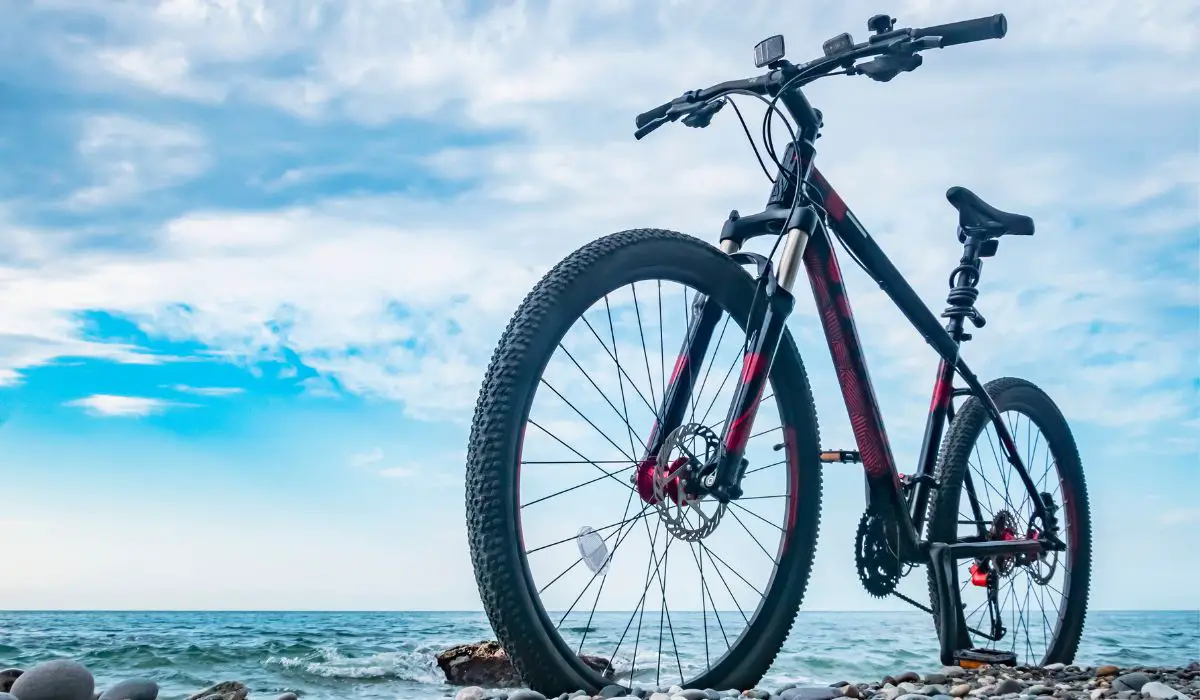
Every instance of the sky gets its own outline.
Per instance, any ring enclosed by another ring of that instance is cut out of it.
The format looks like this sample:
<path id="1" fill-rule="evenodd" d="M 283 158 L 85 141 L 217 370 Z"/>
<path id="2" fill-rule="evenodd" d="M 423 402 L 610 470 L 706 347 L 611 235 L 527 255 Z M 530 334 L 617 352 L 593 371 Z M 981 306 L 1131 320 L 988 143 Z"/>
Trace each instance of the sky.
<path id="1" fill-rule="evenodd" d="M 818 56 L 822 40 L 846 30 L 861 40 L 878 5 L 857 0 L 757 1 L 430 2 L 367 0 L 9 0 L 0 32 L 0 452 L 0 537 L 5 553 L 0 609 L 479 609 L 464 527 L 463 467 L 472 409 L 492 350 L 522 297 L 557 260 L 596 236 L 637 226 L 677 229 L 713 243 L 728 210 L 757 211 L 770 191 L 730 109 L 704 131 L 668 127 L 637 143 L 633 116 L 690 89 L 753 74 L 752 45 L 781 32 L 794 61 Z M 1188 3 L 895 0 L 896 26 L 926 26 L 1005 11 L 1010 27 L 1006 39 L 927 53 L 924 67 L 885 84 L 830 77 L 807 91 L 826 117 L 817 163 L 925 301 L 939 313 L 959 250 L 945 188 L 963 184 L 997 206 L 1035 216 L 1036 236 L 1005 240 L 985 267 L 979 307 L 989 321 L 963 353 L 981 377 L 1023 376 L 1048 390 L 1071 422 L 1087 474 L 1094 520 L 1093 609 L 1197 609 L 1200 565 L 1189 553 L 1200 530 L 1200 373 L 1200 128 L 1200 8 Z M 913 472 L 936 359 L 867 277 L 842 260 L 860 331 L 901 470 Z M 824 519 L 806 610 L 903 609 L 902 602 L 872 600 L 858 585 L 852 561 L 853 530 L 862 510 L 862 475 L 849 465 L 826 470 Z M 791 326 L 809 370 L 826 446 L 852 449 L 852 436 L 811 304 L 802 288 Z"/>

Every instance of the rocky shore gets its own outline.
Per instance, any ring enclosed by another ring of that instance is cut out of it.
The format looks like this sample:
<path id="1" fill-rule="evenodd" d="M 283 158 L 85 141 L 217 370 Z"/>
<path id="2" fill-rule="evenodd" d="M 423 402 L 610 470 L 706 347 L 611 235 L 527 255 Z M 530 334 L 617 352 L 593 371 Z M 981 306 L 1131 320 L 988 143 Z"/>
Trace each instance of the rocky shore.
<path id="1" fill-rule="evenodd" d="M 772 690 L 762 688 L 715 690 L 682 689 L 677 686 L 658 688 L 635 688 L 631 694 L 625 687 L 613 684 L 594 696 L 582 691 L 561 694 L 557 700 L 614 698 L 631 696 L 648 700 L 719 700 L 723 698 L 751 698 L 759 700 L 944 700 L 998 698 L 1005 700 L 1029 700 L 1035 698 L 1074 700 L 1187 700 L 1200 697 L 1200 661 L 1181 668 L 1168 668 L 1103 666 L 1094 668 L 1054 664 L 1044 667 L 983 667 L 976 669 L 949 667 L 921 675 L 911 671 L 866 683 L 841 682 L 825 686 L 795 684 Z M 481 687 L 471 686 L 459 690 L 454 700 L 549 700 L 543 695 L 527 688 L 505 692 L 490 692 Z"/>
<path id="2" fill-rule="evenodd" d="M 0 670 L 0 700 L 158 700 L 159 688 L 155 681 L 144 679 L 130 679 L 119 682 L 105 689 L 96 689 L 93 675 L 85 666 L 69 660 L 55 660 L 40 664 L 27 671 L 15 668 Z M 189 696 L 186 700 L 247 700 L 249 692 L 245 685 L 237 681 L 223 681 Z M 298 700 L 298 694 L 288 692 L 277 696 L 275 700 Z"/>
<path id="3" fill-rule="evenodd" d="M 1006 700 L 1200 700 L 1200 661 L 1179 668 L 1102 666 L 1093 668 L 1055 664 L 1044 667 L 983 667 L 971 670 L 951 666 L 923 674 L 910 671 L 864 683 L 841 682 L 828 685 L 790 685 L 775 689 L 682 689 L 676 686 L 658 688 L 636 687 L 631 691 L 615 682 L 594 695 L 581 691 L 556 696 L 560 700 L 636 697 L 645 700 L 719 700 L 723 698 L 748 698 L 759 700 L 968 700 L 995 698 Z M 159 700 L 159 687 L 154 681 L 143 679 L 124 680 L 105 689 L 97 689 L 92 674 L 83 666 L 70 660 L 54 660 L 26 670 L 0 669 L 0 700 Z M 439 655 L 437 661 L 449 684 L 459 686 L 454 700 L 552 700 L 535 691 L 515 686 L 519 681 L 506 656 L 495 641 L 456 646 Z M 249 688 L 237 681 L 223 681 L 189 696 L 185 700 L 248 700 Z M 587 657 L 583 660 L 607 677 L 613 677 L 612 665 L 604 658 Z M 274 700 L 300 700 L 302 692 L 277 695 Z M 431 689 L 431 697 L 449 695 Z"/>

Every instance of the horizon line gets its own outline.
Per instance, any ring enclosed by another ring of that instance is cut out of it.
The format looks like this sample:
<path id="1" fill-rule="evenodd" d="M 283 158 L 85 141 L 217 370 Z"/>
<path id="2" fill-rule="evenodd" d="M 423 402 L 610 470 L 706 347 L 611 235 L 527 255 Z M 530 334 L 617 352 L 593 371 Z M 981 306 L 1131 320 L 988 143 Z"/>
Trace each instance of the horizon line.
<path id="1" fill-rule="evenodd" d="M 13 613 L 220 613 L 237 614 L 260 613 L 305 614 L 387 614 L 410 613 L 471 614 L 486 614 L 482 609 L 441 609 L 423 608 L 401 609 L 286 609 L 195 608 L 159 609 L 118 608 L 104 609 L 65 608 L 59 609 L 18 608 L 14 609 L 0 609 L 0 614 Z M 910 609 L 888 610 L 863 610 L 845 609 L 811 610 L 800 609 L 798 613 L 843 614 L 889 614 L 910 612 L 928 615 L 920 610 Z M 1087 612 L 1112 613 L 1191 613 L 1200 614 L 1200 609 L 1113 608 L 1109 609 L 1092 609 Z M 674 612 L 727 612 L 737 612 L 732 610 L 725 611 L 681 609 Z M 629 613 L 631 610 L 595 610 L 599 613 Z"/>

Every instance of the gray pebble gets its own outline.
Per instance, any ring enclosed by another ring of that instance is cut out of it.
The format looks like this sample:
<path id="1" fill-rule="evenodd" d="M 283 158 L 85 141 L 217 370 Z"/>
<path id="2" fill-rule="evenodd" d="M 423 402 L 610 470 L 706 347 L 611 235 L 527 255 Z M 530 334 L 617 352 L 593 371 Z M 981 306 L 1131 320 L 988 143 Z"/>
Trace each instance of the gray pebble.
<path id="1" fill-rule="evenodd" d="M 455 696 L 455 700 L 482 700 L 486 697 L 486 693 L 481 687 L 475 686 L 468 686 L 458 691 Z"/>
<path id="2" fill-rule="evenodd" d="M 949 678 L 959 678 L 967 674 L 966 669 L 958 666 L 943 667 L 942 673 Z"/>
<path id="3" fill-rule="evenodd" d="M 942 673 L 928 673 L 924 678 L 924 682 L 927 684 L 943 684 L 947 683 L 949 676 Z"/>
<path id="4" fill-rule="evenodd" d="M 943 694 L 939 694 L 932 696 L 931 700 L 954 700 L 950 696 Z"/>
<path id="5" fill-rule="evenodd" d="M 613 698 L 625 696 L 627 692 L 626 688 L 619 685 L 612 684 L 602 687 L 598 695 L 603 698 Z"/>
<path id="6" fill-rule="evenodd" d="M 944 695 L 948 694 L 948 689 L 943 685 L 933 684 L 935 685 L 928 685 L 921 689 L 920 693 L 927 696 Z"/>
<path id="7" fill-rule="evenodd" d="M 649 696 L 649 700 L 671 700 L 670 696 L 664 693 L 659 692 L 655 692 Z"/>
<path id="8" fill-rule="evenodd" d="M 994 690 L 995 695 L 1017 694 L 1024 689 L 1024 685 L 1021 681 L 1011 678 L 1005 678 L 998 683 Z"/>
<path id="9" fill-rule="evenodd" d="M 777 695 L 782 700 L 830 700 L 843 697 L 841 690 L 825 686 L 799 686 L 790 688 Z"/>
<path id="10" fill-rule="evenodd" d="M 1031 686 L 1024 691 L 1025 695 L 1033 696 L 1048 695 L 1053 694 L 1053 689 L 1042 684 L 1036 684 Z"/>
<path id="11" fill-rule="evenodd" d="M 100 694 L 98 700 L 156 700 L 159 692 L 159 687 L 154 681 L 143 679 L 132 679 L 119 682 Z"/>
<path id="12" fill-rule="evenodd" d="M 701 689 L 685 689 L 675 694 L 675 697 L 682 698 L 685 700 L 707 700 L 708 697 L 705 691 Z"/>
<path id="13" fill-rule="evenodd" d="M 538 692 L 530 689 L 518 689 L 508 695 L 508 700 L 546 700 L 545 696 Z"/>
<path id="14" fill-rule="evenodd" d="M 46 662 L 38 665 L 21 675 L 14 683 L 10 693 L 23 700 L 93 700 L 94 686 L 94 679 L 91 673 L 83 666 L 73 661 L 63 659 Z"/>
<path id="15" fill-rule="evenodd" d="M 1156 700 L 1186 700 L 1187 696 L 1164 683 L 1156 681 L 1151 681 L 1142 685 L 1140 691 L 1143 696 L 1149 698 Z"/>
<path id="16" fill-rule="evenodd" d="M 293 692 L 285 692 L 277 697 L 276 700 L 299 700 L 298 695 Z"/>
<path id="17" fill-rule="evenodd" d="M 771 697 L 771 694 L 767 691 L 755 688 L 756 689 L 746 690 L 745 697 L 754 699 L 755 700 L 766 700 Z"/>
<path id="18" fill-rule="evenodd" d="M 1067 666 L 1063 663 L 1052 663 L 1042 667 L 1047 671 L 1055 672 L 1064 670 Z"/>
<path id="19" fill-rule="evenodd" d="M 1113 688 L 1118 691 L 1122 691 L 1126 690 L 1138 692 L 1147 683 L 1151 681 L 1150 677 L 1146 674 L 1141 672 L 1134 672 L 1118 676 L 1112 683 Z"/>
<path id="20" fill-rule="evenodd" d="M 927 700 L 926 696 L 918 694 L 910 693 L 898 696 L 897 700 Z"/>

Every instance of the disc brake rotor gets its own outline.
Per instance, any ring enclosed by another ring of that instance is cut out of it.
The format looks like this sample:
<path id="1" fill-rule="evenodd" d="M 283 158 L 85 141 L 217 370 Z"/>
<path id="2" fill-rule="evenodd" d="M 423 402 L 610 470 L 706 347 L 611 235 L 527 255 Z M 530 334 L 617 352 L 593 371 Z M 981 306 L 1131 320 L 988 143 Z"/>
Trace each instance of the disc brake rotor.
<path id="1" fill-rule="evenodd" d="M 666 439 L 655 463 L 652 482 L 655 506 L 666 529 L 675 537 L 687 541 L 697 541 L 705 538 L 715 530 L 726 510 L 726 505 L 712 499 L 706 501 L 702 495 L 692 495 L 701 492 L 694 480 L 699 479 L 700 468 L 716 459 L 720 446 L 720 438 L 712 429 L 699 424 L 685 424 L 673 431 Z"/>

